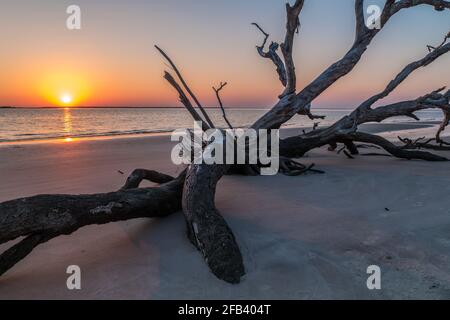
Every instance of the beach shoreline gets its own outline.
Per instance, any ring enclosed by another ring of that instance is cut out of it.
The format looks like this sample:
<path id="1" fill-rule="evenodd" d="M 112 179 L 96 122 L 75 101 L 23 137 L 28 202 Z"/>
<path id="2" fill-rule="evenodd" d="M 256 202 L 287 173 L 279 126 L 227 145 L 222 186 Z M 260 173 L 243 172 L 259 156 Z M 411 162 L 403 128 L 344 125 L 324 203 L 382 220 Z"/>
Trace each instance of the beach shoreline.
<path id="1" fill-rule="evenodd" d="M 164 130 L 151 132 L 131 133 L 103 134 L 82 136 L 84 135 L 69 135 L 60 137 L 48 138 L 26 139 L 6 141 L 0 141 L 0 148 L 6 146 L 56 143 L 80 141 L 78 142 L 89 141 L 104 140 L 125 139 L 144 138 L 164 136 L 170 136 L 175 130 Z M 421 122 L 404 122 L 382 123 L 374 123 L 364 124 L 360 126 L 361 130 L 369 133 L 378 134 L 383 134 L 389 139 L 389 134 L 406 131 L 414 136 L 418 133 L 432 136 L 437 129 L 441 122 L 437 121 L 423 121 Z M 280 131 L 280 136 L 284 137 L 300 133 L 304 130 L 310 131 L 312 127 L 303 126 L 289 125 L 284 127 Z M 446 136 L 445 131 L 442 136 Z"/>
<path id="2" fill-rule="evenodd" d="M 304 164 L 315 163 L 317 168 L 326 171 L 324 175 L 310 174 L 298 177 L 274 176 L 249 177 L 225 176 L 218 185 L 216 204 L 234 232 L 244 257 L 246 273 L 240 285 L 230 285 L 214 277 L 195 248 L 187 240 L 182 213 L 178 213 L 163 219 L 140 219 L 83 228 L 71 235 L 56 238 L 36 248 L 31 254 L 0 278 L 0 299 L 309 299 L 412 299 L 450 298 L 450 235 L 449 164 L 402 160 L 388 157 L 358 157 L 353 160 L 320 147 L 299 160 Z M 170 163 L 170 153 L 173 145 L 168 134 L 110 139 L 85 139 L 44 143 L 0 145 L 0 201 L 42 194 L 82 194 L 108 192 L 118 190 L 134 168 L 148 168 L 175 175 L 182 169 Z M 435 134 L 436 123 L 422 124 L 372 124 L 362 126 L 362 130 L 383 135 L 394 141 L 399 134 L 409 137 Z M 382 290 L 371 291 L 366 288 L 367 266 L 379 265 L 382 271 Z M 82 271 L 82 290 L 69 291 L 66 286 L 68 265 L 79 265 Z M 282 136 L 294 134 L 302 128 L 290 128 L 282 131 Z M 153 185 L 145 181 L 144 186 Z"/>

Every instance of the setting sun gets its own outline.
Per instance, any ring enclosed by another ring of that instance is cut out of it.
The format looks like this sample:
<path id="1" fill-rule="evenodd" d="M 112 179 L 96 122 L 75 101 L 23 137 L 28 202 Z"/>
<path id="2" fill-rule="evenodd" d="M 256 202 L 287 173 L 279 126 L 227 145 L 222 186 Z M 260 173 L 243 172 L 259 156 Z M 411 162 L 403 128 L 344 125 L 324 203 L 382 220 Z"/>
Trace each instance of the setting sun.
<path id="1" fill-rule="evenodd" d="M 85 79 L 89 79 L 89 76 L 78 70 L 74 70 L 70 68 L 63 70 L 60 68 L 55 68 L 55 70 L 46 72 L 36 78 L 36 90 L 43 101 L 47 101 L 46 105 L 64 107 L 74 107 L 86 102 L 90 95 L 91 89 L 91 84 Z"/>
<path id="2" fill-rule="evenodd" d="M 66 104 L 64 105 L 70 104 L 73 100 L 72 96 L 69 94 L 65 94 L 60 97 L 60 99 L 61 103 Z"/>

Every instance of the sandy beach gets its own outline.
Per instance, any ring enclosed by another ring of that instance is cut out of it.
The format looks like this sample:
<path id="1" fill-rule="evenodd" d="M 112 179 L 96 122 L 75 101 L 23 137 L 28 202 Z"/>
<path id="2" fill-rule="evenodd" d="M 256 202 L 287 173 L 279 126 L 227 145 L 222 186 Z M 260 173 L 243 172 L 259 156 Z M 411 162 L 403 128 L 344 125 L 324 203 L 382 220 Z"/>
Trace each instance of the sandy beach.
<path id="1" fill-rule="evenodd" d="M 38 247 L 26 258 L 0 278 L 0 299 L 345 299 L 401 299 L 422 298 L 427 299 L 450 298 L 450 164 L 400 160 L 395 158 L 358 156 L 354 161 L 323 148 L 312 152 L 300 162 L 315 164 L 327 173 L 323 175 L 310 174 L 298 177 L 276 176 L 247 177 L 225 176 L 218 186 L 216 204 L 234 232 L 244 257 L 247 272 L 240 285 L 230 285 L 215 278 L 208 269 L 201 256 L 187 239 L 182 213 L 162 219 L 141 219 L 84 228 L 69 236 L 59 237 Z M 124 182 L 128 174 L 135 168 L 155 169 L 173 175 L 182 170 L 170 162 L 171 141 L 167 135 L 94 139 L 6 145 L 0 145 L 0 201 L 46 193 L 97 193 L 117 190 Z M 361 128 L 371 132 L 382 132 L 385 137 L 433 135 L 435 123 L 366 125 Z M 80 265 L 82 272 L 82 290 L 69 291 L 66 286 L 66 268 L 70 265 Z M 382 289 L 371 291 L 366 286 L 368 265 L 379 265 L 382 273 Z M 283 135 L 292 134 L 296 129 L 288 129 Z"/>

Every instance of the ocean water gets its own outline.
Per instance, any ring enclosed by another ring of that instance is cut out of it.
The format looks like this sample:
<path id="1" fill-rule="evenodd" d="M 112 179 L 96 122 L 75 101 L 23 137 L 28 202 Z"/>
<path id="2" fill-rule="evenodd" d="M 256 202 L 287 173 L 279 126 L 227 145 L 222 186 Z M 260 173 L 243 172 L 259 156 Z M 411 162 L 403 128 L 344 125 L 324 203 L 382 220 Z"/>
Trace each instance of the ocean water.
<path id="1" fill-rule="evenodd" d="M 20 141 L 50 139 L 110 136 L 133 134 L 144 134 L 166 132 L 181 128 L 193 128 L 193 121 L 186 109 L 178 108 L 40 108 L 0 108 L 0 143 Z M 261 109 L 243 108 L 227 109 L 227 116 L 234 127 L 243 127 L 251 124 L 268 110 Z M 350 113 L 350 110 L 334 109 L 317 109 L 313 112 L 326 116 L 326 120 L 320 120 L 321 125 L 327 125 Z M 314 122 L 303 116 L 296 116 L 284 126 L 307 127 L 312 127 Z M 421 120 L 428 121 L 437 121 L 442 119 L 441 111 L 425 111 L 417 113 Z M 207 109 L 216 126 L 226 127 L 220 109 Z M 409 118 L 400 117 L 390 119 L 386 122 L 396 122 L 415 121 Z"/>

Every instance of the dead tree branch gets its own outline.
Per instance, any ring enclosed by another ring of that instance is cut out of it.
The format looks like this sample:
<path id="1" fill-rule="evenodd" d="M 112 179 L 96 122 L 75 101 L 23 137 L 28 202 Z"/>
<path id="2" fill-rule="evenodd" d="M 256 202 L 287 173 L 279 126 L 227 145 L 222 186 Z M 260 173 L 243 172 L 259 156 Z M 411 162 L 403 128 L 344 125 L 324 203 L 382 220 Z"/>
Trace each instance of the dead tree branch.
<path id="1" fill-rule="evenodd" d="M 233 127 L 227 117 L 226 114 L 220 95 L 220 91 L 227 85 L 227 82 L 223 83 L 222 81 L 217 89 L 214 87 L 212 87 L 215 93 L 220 107 L 222 111 L 223 117 L 230 129 L 233 129 Z"/>
<path id="2" fill-rule="evenodd" d="M 158 184 L 162 184 L 167 183 L 175 179 L 173 177 L 153 170 L 139 169 L 135 169 L 128 178 L 125 184 L 121 190 L 126 190 L 138 188 L 143 180 L 147 180 Z"/>
<path id="3" fill-rule="evenodd" d="M 450 37 L 450 31 L 444 38 L 443 42 L 439 45 L 436 47 L 430 46 L 432 45 L 427 45 L 427 48 L 429 51 L 430 52 L 437 49 L 438 48 L 442 47 L 447 41 Z"/>
<path id="4" fill-rule="evenodd" d="M 385 3 L 381 19 L 381 29 L 372 29 L 362 28 L 360 23 L 356 23 L 356 32 L 357 36 L 353 45 L 343 58 L 333 64 L 302 90 L 294 97 L 282 97 L 279 101 L 273 108 L 254 123 L 251 128 L 278 128 L 284 123 L 291 119 L 294 115 L 298 113 L 322 93 L 338 80 L 349 73 L 357 64 L 374 38 L 384 27 L 389 20 L 397 13 L 404 9 L 424 4 L 433 6 L 437 10 L 442 11 L 441 9 L 450 9 L 450 1 L 429 0 L 405 1 L 397 2 L 390 0 Z M 355 12 L 361 12 L 358 8 L 360 0 L 355 0 Z"/>
<path id="5" fill-rule="evenodd" d="M 279 47 L 279 43 L 273 42 L 269 45 L 268 51 L 264 51 L 265 46 L 269 37 L 269 35 L 256 23 L 251 23 L 258 29 L 262 32 L 265 37 L 261 46 L 256 46 L 259 55 L 264 58 L 269 59 L 273 62 L 276 67 L 276 70 L 280 81 L 284 87 L 287 85 L 287 80 L 286 71 L 284 63 L 281 59 L 277 52 Z"/>
<path id="6" fill-rule="evenodd" d="M 295 34 L 299 30 L 300 26 L 299 15 L 302 9 L 304 4 L 304 0 L 296 0 L 294 5 L 292 6 L 288 3 L 286 3 L 286 11 L 287 15 L 286 32 L 284 42 L 280 45 L 284 60 L 286 72 L 286 85 L 284 91 L 279 98 L 295 93 L 296 89 L 296 75 L 295 66 L 292 55 L 293 51 L 294 38 Z"/>
<path id="7" fill-rule="evenodd" d="M 102 194 L 82 195 L 42 195 L 14 200 L 0 203 L 0 244 L 22 237 L 26 237 L 0 255 L 0 276 L 26 256 L 38 245 L 58 236 L 70 234 L 87 225 L 102 224 L 124 220 L 147 217 L 163 217 L 181 210 L 182 187 L 185 177 L 185 171 L 175 179 L 158 187 L 134 189 L 128 189 L 132 184 L 136 185 L 139 178 L 130 177 L 126 184 L 120 191 Z M 169 180 L 169 176 L 163 175 L 149 170 L 147 176 L 153 181 Z M 134 172 L 135 176 L 139 175 Z"/>
<path id="8" fill-rule="evenodd" d="M 177 92 L 178 92 L 180 101 L 186 109 L 191 115 L 195 121 L 202 123 L 202 128 L 205 130 L 209 129 L 210 127 L 200 116 L 192 105 L 190 101 L 185 94 L 183 90 L 180 86 L 172 76 L 171 74 L 166 71 L 164 75 L 164 77 L 174 88 Z"/>
<path id="9" fill-rule="evenodd" d="M 199 108 L 203 115 L 207 123 L 210 128 L 214 128 L 214 125 L 209 116 L 197 98 L 190 89 L 179 71 L 179 70 L 173 62 L 169 57 L 162 49 L 155 45 L 155 47 L 168 62 L 174 70 L 182 84 L 185 89 L 189 94 L 195 102 L 198 108 Z"/>
<path id="10" fill-rule="evenodd" d="M 436 162 L 449 161 L 447 158 L 440 156 L 427 152 L 406 150 L 403 148 L 395 145 L 389 141 L 379 136 L 361 132 L 356 132 L 338 136 L 338 139 L 349 140 L 356 142 L 368 143 L 376 145 L 382 148 L 394 156 L 400 158 L 410 160 L 416 159 Z"/>

